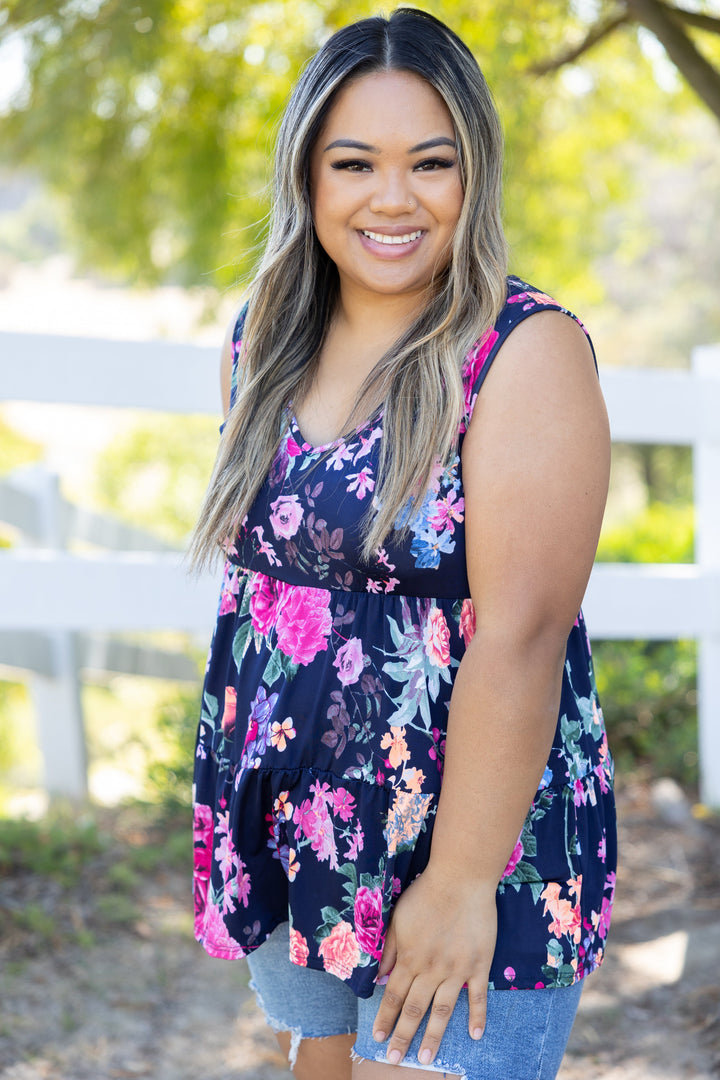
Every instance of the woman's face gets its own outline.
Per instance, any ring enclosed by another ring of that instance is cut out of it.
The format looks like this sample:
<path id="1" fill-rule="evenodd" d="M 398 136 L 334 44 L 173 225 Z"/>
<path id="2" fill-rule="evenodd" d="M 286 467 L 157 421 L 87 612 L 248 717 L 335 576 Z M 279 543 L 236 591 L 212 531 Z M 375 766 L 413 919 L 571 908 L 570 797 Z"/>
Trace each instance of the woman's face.
<path id="1" fill-rule="evenodd" d="M 337 267 L 343 296 L 349 290 L 365 294 L 422 297 L 435 274 L 446 266 L 464 198 L 454 128 L 450 114 L 440 95 L 423 78 L 403 70 L 371 73 L 349 83 L 340 92 L 311 153 L 310 189 L 313 218 L 318 240 Z"/>

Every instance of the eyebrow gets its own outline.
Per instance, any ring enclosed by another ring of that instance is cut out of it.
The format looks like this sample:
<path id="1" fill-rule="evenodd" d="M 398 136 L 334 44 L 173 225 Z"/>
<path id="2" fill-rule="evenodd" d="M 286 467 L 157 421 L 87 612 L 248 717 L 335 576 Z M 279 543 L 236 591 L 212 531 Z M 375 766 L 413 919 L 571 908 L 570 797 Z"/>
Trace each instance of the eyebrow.
<path id="1" fill-rule="evenodd" d="M 338 148 L 348 148 L 360 150 L 371 153 L 378 154 L 381 152 L 378 148 L 360 141 L 351 139 L 342 138 L 334 141 L 326 146 L 324 152 Z M 442 136 L 441 137 L 433 138 L 420 143 L 411 148 L 408 153 L 412 154 L 417 153 L 439 146 L 448 146 L 457 150 L 456 142 L 448 137 Z"/>

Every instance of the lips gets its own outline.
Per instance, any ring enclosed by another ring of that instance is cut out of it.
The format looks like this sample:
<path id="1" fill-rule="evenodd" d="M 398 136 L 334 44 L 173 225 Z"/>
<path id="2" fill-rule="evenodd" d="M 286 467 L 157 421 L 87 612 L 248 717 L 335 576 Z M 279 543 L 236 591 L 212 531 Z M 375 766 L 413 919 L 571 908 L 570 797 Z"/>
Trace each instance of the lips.
<path id="1" fill-rule="evenodd" d="M 423 230 L 416 230 L 408 233 L 396 235 L 384 233 L 380 233 L 364 229 L 359 232 L 374 242 L 389 246 L 399 246 L 409 244 L 419 239 L 423 234 Z"/>

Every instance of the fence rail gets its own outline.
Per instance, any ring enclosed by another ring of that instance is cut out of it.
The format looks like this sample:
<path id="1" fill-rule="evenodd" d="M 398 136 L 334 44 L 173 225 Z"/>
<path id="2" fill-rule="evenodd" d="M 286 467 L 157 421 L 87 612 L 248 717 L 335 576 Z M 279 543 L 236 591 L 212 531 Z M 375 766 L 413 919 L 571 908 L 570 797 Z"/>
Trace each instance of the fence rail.
<path id="1" fill-rule="evenodd" d="M 149 535 L 68 506 L 48 479 L 37 479 L 20 495 L 16 483 L 0 485 L 0 521 L 12 521 L 33 545 L 0 552 L 0 663 L 28 654 L 28 644 L 36 634 L 36 698 L 38 713 L 52 711 L 54 722 L 40 720 L 48 789 L 73 794 L 84 792 L 84 747 L 77 680 L 91 650 L 89 634 L 156 629 L 183 629 L 210 634 L 219 582 L 210 576 L 193 579 L 184 571 L 179 554 Z M 696 563 L 688 565 L 599 564 L 594 568 L 583 606 L 594 638 L 698 639 L 699 743 L 702 800 L 720 806 L 720 422 L 720 345 L 695 349 L 690 370 L 605 369 L 600 372 L 615 442 L 692 445 L 696 522 Z M 0 381 L 5 399 L 159 410 L 166 412 L 218 414 L 216 350 L 160 342 L 123 342 L 0 332 Z M 105 550 L 81 555 L 65 549 L 70 538 L 79 536 Z M 115 663 L 143 663 L 140 655 L 115 651 Z M 159 650 L 154 660 L 163 668 Z"/>

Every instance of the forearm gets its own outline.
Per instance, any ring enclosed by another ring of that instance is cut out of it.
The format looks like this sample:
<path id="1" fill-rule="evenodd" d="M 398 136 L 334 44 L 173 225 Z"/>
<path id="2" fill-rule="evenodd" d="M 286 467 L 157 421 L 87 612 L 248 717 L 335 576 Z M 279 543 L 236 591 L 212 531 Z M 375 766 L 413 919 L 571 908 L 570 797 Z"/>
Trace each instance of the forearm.
<path id="1" fill-rule="evenodd" d="M 548 759 L 557 722 L 566 642 L 555 628 L 524 641 L 511 643 L 488 635 L 475 635 L 457 672 L 449 713 L 443 782 L 433 834 L 430 868 L 441 871 L 443 879 L 468 880 L 496 887 L 511 854 Z"/>

